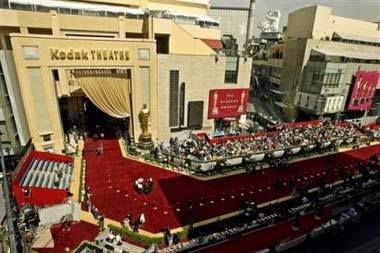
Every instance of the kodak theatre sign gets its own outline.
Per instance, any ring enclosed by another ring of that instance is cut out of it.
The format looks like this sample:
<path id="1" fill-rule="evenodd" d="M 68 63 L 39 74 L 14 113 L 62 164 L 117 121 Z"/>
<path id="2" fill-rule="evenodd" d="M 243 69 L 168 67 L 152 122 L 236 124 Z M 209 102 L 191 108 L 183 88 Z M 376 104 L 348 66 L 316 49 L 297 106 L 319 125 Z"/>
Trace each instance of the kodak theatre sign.
<path id="1" fill-rule="evenodd" d="M 89 60 L 112 61 L 129 61 L 129 50 L 117 49 L 62 49 L 58 49 L 50 48 L 50 56 L 51 60 Z"/>

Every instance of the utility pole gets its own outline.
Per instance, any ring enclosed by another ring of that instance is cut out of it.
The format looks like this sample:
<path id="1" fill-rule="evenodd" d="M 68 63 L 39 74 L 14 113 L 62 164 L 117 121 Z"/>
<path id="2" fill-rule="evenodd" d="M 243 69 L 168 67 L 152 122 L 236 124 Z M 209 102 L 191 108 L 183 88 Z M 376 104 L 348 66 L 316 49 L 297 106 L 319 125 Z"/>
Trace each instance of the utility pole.
<path id="1" fill-rule="evenodd" d="M 245 44 L 247 44 L 249 40 L 253 37 L 254 20 L 255 4 L 255 0 L 250 0 L 249 12 L 248 17 L 247 25 L 246 38 Z"/>
<path id="2" fill-rule="evenodd" d="M 13 213 L 11 209 L 10 195 L 9 190 L 8 179 L 6 170 L 2 145 L 2 141 L 1 137 L 4 133 L 0 132 L 0 148 L 1 164 L 3 176 L 3 187 L 4 201 L 7 220 L 9 240 L 10 244 L 10 252 L 17 252 L 17 247 L 15 237 L 15 232 L 13 220 Z"/>

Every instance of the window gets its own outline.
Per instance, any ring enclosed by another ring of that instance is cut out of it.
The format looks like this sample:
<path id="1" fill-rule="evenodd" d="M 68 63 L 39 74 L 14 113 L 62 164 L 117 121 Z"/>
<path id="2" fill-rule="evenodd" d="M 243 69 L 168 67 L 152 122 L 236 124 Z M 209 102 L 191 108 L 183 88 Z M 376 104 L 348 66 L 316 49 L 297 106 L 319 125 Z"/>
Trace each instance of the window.
<path id="1" fill-rule="evenodd" d="M 17 133 L 17 129 L 14 117 L 13 115 L 10 119 L 10 126 L 11 130 L 13 133 Z"/>
<path id="2" fill-rule="evenodd" d="M 11 50 L 13 49 L 12 46 L 11 40 L 9 35 L 5 35 L 4 37 L 6 49 Z"/>
<path id="3" fill-rule="evenodd" d="M 179 125 L 178 116 L 179 110 L 178 105 L 179 85 L 179 71 L 177 70 L 170 70 L 169 91 L 169 126 L 171 127 L 175 127 Z"/>
<path id="4" fill-rule="evenodd" d="M 342 73 L 326 73 L 324 77 L 324 81 L 323 84 L 328 85 L 335 86 L 339 85 L 341 74 Z"/>
<path id="5" fill-rule="evenodd" d="M 64 14 L 71 14 L 71 10 L 68 8 L 62 8 L 62 7 L 58 9 L 58 12 Z"/>
<path id="6" fill-rule="evenodd" d="M 203 110 L 204 102 L 202 101 L 193 101 L 188 103 L 188 126 L 193 129 L 200 129 L 202 128 L 203 120 Z"/>
<path id="7" fill-rule="evenodd" d="M 237 83 L 238 75 L 238 66 L 239 58 L 237 57 L 226 57 L 226 61 L 225 76 L 225 83 Z"/>
<path id="8" fill-rule="evenodd" d="M 20 10 L 33 11 L 33 6 L 28 4 L 28 5 L 13 3 L 11 3 L 11 9 Z"/>
<path id="9" fill-rule="evenodd" d="M 42 135 L 44 143 L 45 142 L 51 141 L 51 134 L 45 134 L 47 135 Z"/>
<path id="10" fill-rule="evenodd" d="M 29 35 L 30 34 L 41 34 L 52 35 L 52 29 L 38 28 L 28 28 Z"/>
<path id="11" fill-rule="evenodd" d="M 180 125 L 183 126 L 185 124 L 184 119 L 185 101 L 185 84 L 183 81 L 180 86 L 179 103 L 179 117 Z"/>
<path id="12" fill-rule="evenodd" d="M 139 60 L 150 60 L 150 50 L 148 49 L 138 49 L 138 54 Z"/>
<path id="13" fill-rule="evenodd" d="M 57 69 L 53 69 L 52 72 L 53 77 L 54 81 L 59 81 L 59 73 Z"/>
<path id="14" fill-rule="evenodd" d="M 36 11 L 43 12 L 57 11 L 58 9 L 59 8 L 53 7 L 48 7 L 37 5 L 36 6 Z"/>
<path id="15" fill-rule="evenodd" d="M 105 12 L 103 11 L 98 11 L 86 10 L 82 10 L 82 14 L 86 16 L 105 16 Z"/>
<path id="16" fill-rule="evenodd" d="M 305 107 L 309 107 L 309 105 L 310 99 L 309 94 L 306 99 L 306 102 Z"/>
<path id="17" fill-rule="evenodd" d="M 36 46 L 23 46 L 23 51 L 25 60 L 26 59 L 36 59 L 40 58 L 38 56 L 38 47 Z"/>
<path id="18" fill-rule="evenodd" d="M 179 130 L 185 123 L 184 115 L 185 113 L 185 83 L 183 82 L 179 84 L 179 71 L 175 70 L 171 70 L 173 71 L 170 71 L 170 84 L 169 97 L 170 103 L 169 108 L 170 106 L 169 125 L 171 127 L 179 127 Z"/>
<path id="19" fill-rule="evenodd" d="M 156 42 L 156 46 L 157 54 L 168 54 L 169 52 L 169 35 L 160 35 L 156 34 L 155 36 Z"/>

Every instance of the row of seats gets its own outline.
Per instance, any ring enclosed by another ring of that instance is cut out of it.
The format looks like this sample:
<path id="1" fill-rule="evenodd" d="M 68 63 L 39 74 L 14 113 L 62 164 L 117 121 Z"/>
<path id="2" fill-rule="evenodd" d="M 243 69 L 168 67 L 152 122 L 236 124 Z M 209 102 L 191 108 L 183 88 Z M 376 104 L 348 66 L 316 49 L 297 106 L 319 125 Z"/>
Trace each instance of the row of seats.
<path id="1" fill-rule="evenodd" d="M 23 186 L 36 187 L 50 188 L 59 189 L 65 189 L 70 187 L 71 180 L 73 169 L 72 163 L 64 162 L 60 162 L 49 160 L 43 160 L 34 158 L 29 164 L 24 174 L 19 183 L 19 185 Z"/>

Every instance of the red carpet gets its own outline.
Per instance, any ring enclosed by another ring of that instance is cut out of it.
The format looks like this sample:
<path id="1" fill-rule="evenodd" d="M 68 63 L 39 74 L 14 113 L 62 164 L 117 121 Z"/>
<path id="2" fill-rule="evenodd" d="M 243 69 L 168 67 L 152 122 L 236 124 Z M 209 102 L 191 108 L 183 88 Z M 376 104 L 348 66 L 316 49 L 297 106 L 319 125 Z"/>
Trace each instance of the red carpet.
<path id="1" fill-rule="evenodd" d="M 326 222 L 330 216 L 333 210 L 333 205 L 325 209 L 323 218 L 317 221 L 312 214 L 307 214 L 306 216 L 300 217 L 300 225 L 299 230 L 295 231 L 293 230 L 291 221 L 287 221 L 241 236 L 233 238 L 226 242 L 196 252 L 205 253 L 227 253 L 231 252 L 238 253 L 249 253 L 254 252 L 285 242 L 292 240 L 308 232 L 314 228 Z"/>
<path id="2" fill-rule="evenodd" d="M 93 241 L 98 233 L 100 229 L 96 226 L 82 221 L 71 225 L 70 231 L 63 231 L 61 224 L 54 225 L 50 228 L 54 242 L 54 248 L 38 249 L 33 249 L 38 252 L 43 253 L 65 253 L 65 247 L 69 247 L 72 250 L 78 247 L 83 240 Z"/>
<path id="3" fill-rule="evenodd" d="M 267 169 L 264 175 L 252 175 L 242 174 L 204 182 L 174 172 L 168 171 L 143 163 L 122 157 L 117 139 L 109 139 L 95 142 L 95 148 L 102 142 L 104 146 L 105 153 L 100 156 L 87 152 L 92 140 L 87 141 L 85 145 L 85 158 L 87 162 L 87 170 L 86 175 L 87 185 L 91 187 L 93 195 L 92 202 L 99 210 L 100 214 L 121 222 L 128 213 L 132 213 L 133 221 L 143 212 L 147 220 L 142 229 L 157 233 L 168 225 L 172 228 L 188 224 L 189 219 L 186 208 L 188 200 L 193 200 L 193 221 L 195 222 L 222 215 L 239 209 L 239 199 L 243 198 L 249 200 L 255 198 L 257 203 L 261 203 L 289 195 L 292 190 L 289 186 L 280 191 L 273 188 L 278 177 L 289 181 L 296 168 L 297 173 L 297 184 L 307 183 L 308 187 L 313 187 L 317 185 L 319 175 L 325 174 L 326 182 L 336 181 L 339 177 L 339 172 L 334 170 L 339 164 L 350 165 L 358 161 L 368 159 L 371 154 L 380 152 L 380 145 L 351 151 L 334 155 L 334 159 L 330 160 L 326 157 L 318 158 L 293 164 L 290 169 Z M 149 195 L 137 194 L 134 189 L 134 181 L 140 177 L 145 178 L 152 177 L 154 182 L 153 192 Z M 356 167 L 347 167 L 347 171 L 354 171 Z"/>

